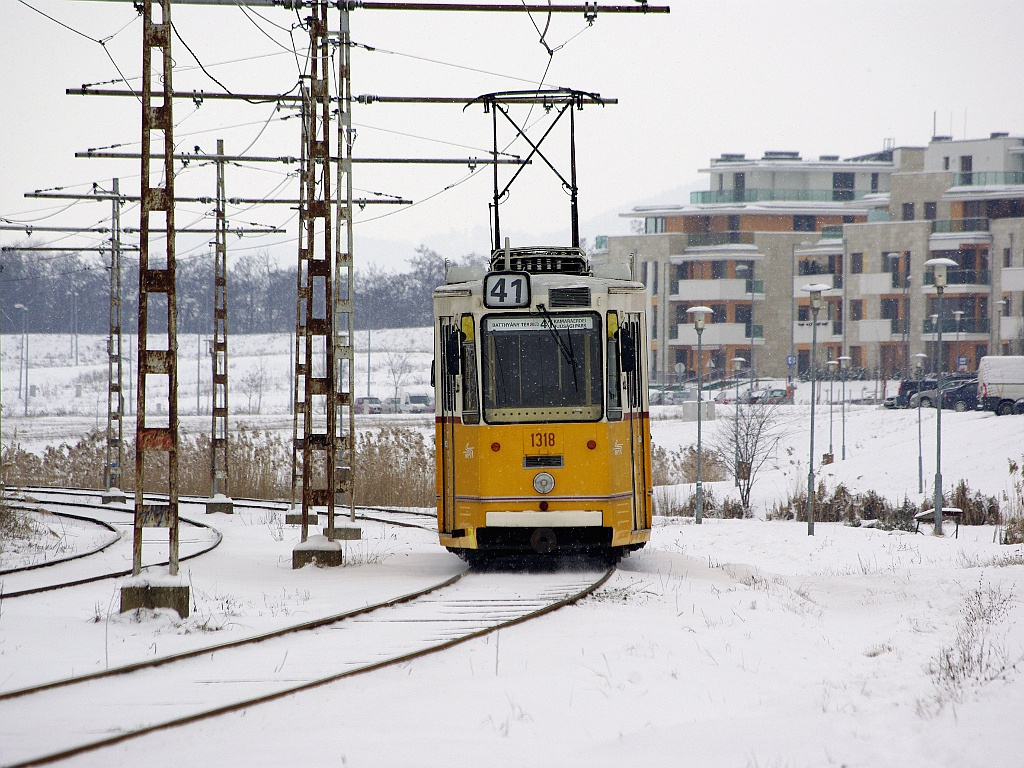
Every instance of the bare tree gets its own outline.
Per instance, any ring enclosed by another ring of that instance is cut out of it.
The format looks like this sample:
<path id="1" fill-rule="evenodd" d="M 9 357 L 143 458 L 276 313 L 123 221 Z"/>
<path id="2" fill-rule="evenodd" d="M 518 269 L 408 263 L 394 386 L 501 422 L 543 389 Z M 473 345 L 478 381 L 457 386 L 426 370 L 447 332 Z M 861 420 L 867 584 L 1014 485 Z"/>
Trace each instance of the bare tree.
<path id="1" fill-rule="evenodd" d="M 249 414 L 260 414 L 262 406 L 262 399 L 267 380 L 267 370 L 265 361 L 261 358 L 259 364 L 245 373 L 241 378 L 239 382 L 242 391 L 247 397 Z"/>
<path id="2" fill-rule="evenodd" d="M 765 465 L 775 454 L 778 444 L 784 435 L 781 416 L 778 406 L 771 404 L 740 405 L 736 410 L 731 411 L 727 419 L 720 421 L 712 442 L 713 446 L 730 464 L 729 469 L 737 485 L 744 510 L 749 514 L 750 508 L 749 504 L 750 494 L 758 475 Z"/>
<path id="3" fill-rule="evenodd" d="M 407 349 L 388 349 L 383 354 L 384 362 L 388 377 L 393 387 L 395 408 L 397 413 L 400 409 L 399 404 L 400 390 L 407 384 L 415 371 L 415 367 L 411 358 L 411 352 Z"/>

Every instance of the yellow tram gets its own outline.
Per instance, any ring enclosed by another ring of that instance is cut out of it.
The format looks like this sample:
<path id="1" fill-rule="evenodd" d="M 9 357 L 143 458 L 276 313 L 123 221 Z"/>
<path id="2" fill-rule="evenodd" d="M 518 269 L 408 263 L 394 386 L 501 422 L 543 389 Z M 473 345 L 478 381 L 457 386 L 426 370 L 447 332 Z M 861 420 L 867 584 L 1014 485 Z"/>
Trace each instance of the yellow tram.
<path id="1" fill-rule="evenodd" d="M 593 270 L 579 248 L 508 248 L 493 253 L 489 271 L 451 267 L 445 284 L 434 290 L 435 361 L 432 376 L 436 389 L 437 505 L 440 543 L 468 560 L 509 554 L 585 552 L 615 559 L 649 541 L 652 509 L 644 288 L 631 279 L 628 265 L 600 265 Z"/>

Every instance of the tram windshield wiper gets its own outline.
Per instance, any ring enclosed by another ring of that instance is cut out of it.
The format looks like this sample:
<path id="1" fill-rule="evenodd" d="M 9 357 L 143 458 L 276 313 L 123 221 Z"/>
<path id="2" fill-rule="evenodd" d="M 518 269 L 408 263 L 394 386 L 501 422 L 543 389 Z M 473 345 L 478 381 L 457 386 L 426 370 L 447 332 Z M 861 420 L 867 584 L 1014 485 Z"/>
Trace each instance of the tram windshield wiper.
<path id="1" fill-rule="evenodd" d="M 577 374 L 577 360 L 574 353 L 571 330 L 567 330 L 568 342 L 567 346 L 555 324 L 552 316 L 544 304 L 538 303 L 537 307 L 544 317 L 546 321 L 546 326 L 555 339 L 559 350 L 563 358 L 572 370 L 573 378 L 574 390 L 579 393 L 579 386 Z"/>

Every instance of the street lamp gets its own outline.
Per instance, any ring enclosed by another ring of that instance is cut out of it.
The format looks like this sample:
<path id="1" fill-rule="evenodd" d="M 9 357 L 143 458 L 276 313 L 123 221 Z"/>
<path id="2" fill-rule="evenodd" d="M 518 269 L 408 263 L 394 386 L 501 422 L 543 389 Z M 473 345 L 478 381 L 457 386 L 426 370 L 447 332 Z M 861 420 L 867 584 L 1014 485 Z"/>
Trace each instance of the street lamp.
<path id="1" fill-rule="evenodd" d="M 955 365 L 956 371 L 959 371 L 959 349 L 961 326 L 961 322 L 964 311 L 960 310 L 953 311 L 953 313 L 956 319 Z"/>
<path id="2" fill-rule="evenodd" d="M 1006 309 L 1009 303 L 1006 299 L 1002 299 L 995 302 L 995 305 L 999 307 L 997 316 L 998 320 L 994 323 L 997 341 L 1000 350 L 999 354 L 1002 356 L 1004 347 L 1002 341 L 1002 319 L 1006 314 Z"/>
<path id="3" fill-rule="evenodd" d="M 23 325 L 22 358 L 21 367 L 24 371 L 23 375 L 24 379 L 24 414 L 27 418 L 28 412 L 29 386 L 29 376 L 28 367 L 29 363 L 28 352 L 27 317 L 27 307 L 20 303 L 16 303 L 13 308 L 23 310 Z M 19 394 L 21 394 L 22 388 L 22 374 L 19 370 Z"/>
<path id="4" fill-rule="evenodd" d="M 937 346 L 938 322 L 939 314 L 931 314 L 930 317 L 933 329 L 933 344 Z M 935 360 L 938 361 L 938 356 L 936 356 Z M 935 372 L 937 373 L 937 369 Z"/>
<path id="5" fill-rule="evenodd" d="M 846 394 L 845 390 L 846 372 L 849 364 L 853 359 L 849 356 L 843 355 L 838 358 L 842 372 L 842 393 L 841 416 L 842 425 L 841 438 L 842 447 L 841 450 L 841 457 L 844 461 L 846 457 L 845 442 L 845 410 Z M 845 368 L 842 366 L 846 364 Z"/>
<path id="6" fill-rule="evenodd" d="M 808 478 L 808 536 L 814 536 L 814 425 L 816 386 L 816 352 L 817 320 L 818 314 L 823 305 L 822 292 L 831 288 L 825 284 L 817 283 L 802 286 L 801 290 L 810 294 L 810 307 L 812 315 L 812 340 L 810 366 L 811 372 L 811 406 L 810 429 L 810 460 Z"/>
<path id="7" fill-rule="evenodd" d="M 947 268 L 959 266 L 954 260 L 947 258 L 933 258 L 925 262 L 924 267 L 932 267 L 934 274 L 934 283 L 938 296 L 937 359 L 936 410 L 936 467 L 934 497 L 934 535 L 942 536 L 942 499 L 941 454 L 942 346 L 942 329 L 943 295 L 947 282 Z"/>
<path id="8" fill-rule="evenodd" d="M 734 365 L 735 389 L 736 389 L 735 406 L 734 443 L 734 454 L 735 470 L 734 474 L 736 485 L 739 485 L 739 480 L 740 476 L 739 469 L 740 454 L 739 443 L 739 423 L 740 419 L 739 404 L 739 395 L 740 367 L 748 361 L 744 358 L 738 356 L 731 359 L 731 361 Z"/>
<path id="9" fill-rule="evenodd" d="M 917 409 L 918 413 L 918 427 L 919 449 L 918 463 L 919 465 L 919 493 L 923 493 L 923 469 L 922 446 L 921 408 L 921 399 L 919 396 Z M 922 370 L 924 361 L 928 356 L 923 353 L 917 353 L 913 356 L 918 359 L 917 371 L 919 383 L 920 381 L 920 371 Z"/>
<path id="10" fill-rule="evenodd" d="M 834 399 L 834 383 L 836 368 L 840 363 L 836 360 L 830 360 L 825 363 L 830 371 L 830 392 L 829 403 L 830 405 L 829 456 L 834 457 L 833 442 Z"/>
<path id="11" fill-rule="evenodd" d="M 686 312 L 692 316 L 698 339 L 698 346 L 696 366 L 698 378 L 697 423 L 697 470 L 695 524 L 701 524 L 702 520 L 703 506 L 702 479 L 702 448 L 701 435 L 702 413 L 702 336 L 706 323 L 706 316 L 713 313 L 713 310 L 706 306 L 691 307 Z"/>

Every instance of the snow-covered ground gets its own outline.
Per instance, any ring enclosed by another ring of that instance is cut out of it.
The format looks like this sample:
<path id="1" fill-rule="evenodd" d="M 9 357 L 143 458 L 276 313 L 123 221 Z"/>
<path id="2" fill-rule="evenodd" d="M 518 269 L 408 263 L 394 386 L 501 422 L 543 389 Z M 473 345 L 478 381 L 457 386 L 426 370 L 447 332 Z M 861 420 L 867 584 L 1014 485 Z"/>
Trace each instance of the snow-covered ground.
<path id="1" fill-rule="evenodd" d="M 396 668 L 365 675 L 230 715 L 125 742 L 117 747 L 66 761 L 74 765 L 291 765 L 315 763 L 349 766 L 620 766 L 626 764 L 775 768 L 813 766 L 957 768 L 1022 765 L 1020 723 L 1024 721 L 1024 546 L 999 546 L 992 527 L 960 527 L 958 538 L 911 534 L 819 523 L 812 538 L 802 522 L 658 518 L 649 547 L 629 558 L 599 592 L 578 605 Z M 196 610 L 187 621 L 163 614 L 139 618 L 117 614 L 118 583 L 110 581 L 0 603 L 0 690 L 268 630 L 295 616 L 311 618 L 406 591 L 461 565 L 426 532 L 365 523 L 363 541 L 350 543 L 348 567 L 292 571 L 289 558 L 299 532 L 264 512 L 203 516 L 225 534 L 224 544 L 209 555 L 183 564 Z M 846 459 L 841 461 L 842 427 L 838 405 L 831 421 L 835 464 L 814 469 L 830 485 L 843 481 L 854 493 L 873 489 L 895 501 L 918 500 L 918 412 L 849 405 L 846 412 Z M 1024 417 L 943 412 L 943 472 L 946 490 L 962 478 L 988 495 L 1011 491 L 1008 461 L 1024 458 Z M 810 394 L 804 385 L 794 406 L 780 406 L 787 432 L 776 457 L 754 488 L 753 507 L 761 519 L 774 502 L 806 485 Z M 66 419 L 15 417 L 18 337 L 4 337 L 4 440 L 17 429 L 32 444 L 71 437 L 92 426 L 91 410 Z M 697 428 L 668 406 L 653 408 L 653 441 L 669 449 L 693 444 Z M 237 341 L 236 364 L 258 366 L 257 349 L 279 349 L 275 359 L 287 360 L 287 338 Z M 921 413 L 925 496 L 935 472 L 935 413 Z M 829 406 L 817 405 L 815 448 L 818 457 L 829 449 Z M 396 332 L 395 343 L 416 339 L 416 354 L 429 359 L 428 333 Z M 66 359 L 46 375 L 55 388 L 76 375 Z M 290 430 L 284 406 L 264 419 Z M 277 372 L 275 390 L 287 391 L 287 367 Z M 429 431 L 429 419 L 409 416 L 408 425 Z M 727 482 L 709 484 L 719 498 L 733 490 Z M 707 439 L 726 421 L 704 423 Z M 60 713 L 39 728 L 59 728 Z"/>

